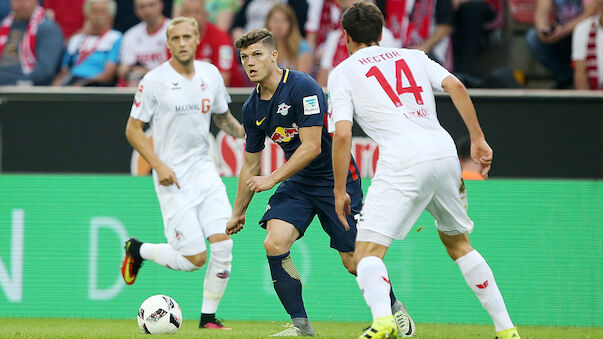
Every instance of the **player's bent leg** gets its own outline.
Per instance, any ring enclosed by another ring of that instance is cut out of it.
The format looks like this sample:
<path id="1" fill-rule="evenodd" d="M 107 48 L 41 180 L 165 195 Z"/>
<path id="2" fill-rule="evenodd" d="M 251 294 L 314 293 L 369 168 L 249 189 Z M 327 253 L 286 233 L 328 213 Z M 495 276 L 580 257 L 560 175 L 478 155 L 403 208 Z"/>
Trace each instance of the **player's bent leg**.
<path id="1" fill-rule="evenodd" d="M 227 234 L 215 234 L 208 237 L 210 244 L 210 255 L 209 262 L 205 277 L 204 285 L 203 300 L 201 312 L 201 317 L 199 325 L 200 328 L 213 329 L 230 330 L 230 328 L 226 327 L 215 317 L 218 307 L 228 283 L 231 269 L 233 241 Z"/>
<path id="2" fill-rule="evenodd" d="M 264 244 L 275 290 L 283 306 L 292 319 L 292 326 L 283 331 L 276 334 L 273 336 L 313 336 L 314 332 L 312 327 L 309 322 L 302 299 L 302 283 L 301 278 L 290 256 L 289 250 L 294 241 L 299 237 L 300 233 L 293 225 L 284 221 L 276 219 L 272 219 L 267 222 L 267 235 Z"/>
<path id="3" fill-rule="evenodd" d="M 161 244 L 143 243 L 140 248 L 141 257 L 146 260 L 151 260 L 160 265 L 174 270 L 190 272 L 199 269 L 205 264 L 207 256 L 206 251 L 191 255 L 185 256 L 168 244 Z"/>
<path id="4" fill-rule="evenodd" d="M 130 285 L 134 283 L 140 268 L 144 260 L 152 260 L 158 264 L 175 270 L 186 271 L 193 271 L 202 267 L 206 260 L 206 252 L 202 252 L 197 254 L 185 257 L 176 250 L 167 244 L 161 244 L 143 243 L 135 238 L 129 238 L 125 244 L 125 255 L 121 268 L 122 276 L 125 282 Z"/>
<path id="5" fill-rule="evenodd" d="M 451 257 L 455 261 L 464 277 L 466 282 L 492 318 L 497 333 L 504 333 L 499 336 L 509 338 L 520 338 L 509 316 L 502 296 L 498 288 L 491 269 L 483 257 L 475 250 L 471 247 L 467 234 L 450 235 L 439 231 L 440 237 L 448 252 Z M 509 333 L 517 336 L 505 336 Z"/>

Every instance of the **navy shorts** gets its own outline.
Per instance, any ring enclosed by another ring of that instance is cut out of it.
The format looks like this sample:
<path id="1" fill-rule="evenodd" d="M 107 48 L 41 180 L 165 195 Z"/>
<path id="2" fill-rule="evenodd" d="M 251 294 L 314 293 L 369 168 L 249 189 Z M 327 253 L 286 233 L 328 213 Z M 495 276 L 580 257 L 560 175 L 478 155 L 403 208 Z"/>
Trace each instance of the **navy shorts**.
<path id="1" fill-rule="evenodd" d="M 293 225 L 300 233 L 301 239 L 316 214 L 324 230 L 331 238 L 330 247 L 342 252 L 349 252 L 354 251 L 356 234 L 357 233 L 355 216 L 361 212 L 363 195 L 361 185 L 361 179 L 356 180 L 347 184 L 347 191 L 351 198 L 351 208 L 352 214 L 346 217 L 351 230 L 347 231 L 335 213 L 333 186 L 310 186 L 288 181 L 283 182 L 269 200 L 268 209 L 260 221 L 260 225 L 265 228 L 268 220 L 277 219 L 285 221 Z"/>

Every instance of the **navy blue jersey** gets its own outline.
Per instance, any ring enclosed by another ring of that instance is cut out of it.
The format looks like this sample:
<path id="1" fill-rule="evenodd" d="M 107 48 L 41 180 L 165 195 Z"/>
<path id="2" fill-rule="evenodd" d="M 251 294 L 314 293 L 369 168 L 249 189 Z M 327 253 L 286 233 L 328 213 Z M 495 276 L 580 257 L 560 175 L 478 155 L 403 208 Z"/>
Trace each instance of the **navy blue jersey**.
<path id="1" fill-rule="evenodd" d="M 299 129 L 305 127 L 322 126 L 321 154 L 303 169 L 288 179 L 289 181 L 315 186 L 333 186 L 332 157 L 331 159 L 332 142 L 326 126 L 327 101 L 324 93 L 318 83 L 306 73 L 285 69 L 281 80 L 271 100 L 260 100 L 257 86 L 243 106 L 243 123 L 246 134 L 246 152 L 255 153 L 263 150 L 266 136 L 280 145 L 284 152 L 287 161 L 302 142 L 299 137 Z M 348 182 L 357 180 L 358 169 L 352 157 L 348 178 Z"/>

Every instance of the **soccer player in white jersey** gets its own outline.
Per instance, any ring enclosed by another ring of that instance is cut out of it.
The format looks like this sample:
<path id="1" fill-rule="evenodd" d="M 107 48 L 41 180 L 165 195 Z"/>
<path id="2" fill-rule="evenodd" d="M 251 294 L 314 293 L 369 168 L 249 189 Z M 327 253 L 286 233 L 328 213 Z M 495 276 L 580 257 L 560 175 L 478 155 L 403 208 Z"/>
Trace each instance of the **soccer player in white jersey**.
<path id="1" fill-rule="evenodd" d="M 167 45 L 172 55 L 171 59 L 145 75 L 140 84 L 136 93 L 126 129 L 126 135 L 130 143 L 153 168 L 153 179 L 163 218 L 165 235 L 169 243 L 157 244 L 143 243 L 132 237 L 126 243 L 122 274 L 126 284 L 133 284 L 143 260 L 152 260 L 158 264 L 175 270 L 192 271 L 201 268 L 207 260 L 205 237 L 209 240 L 211 253 L 205 278 L 200 328 L 227 329 L 214 317 L 230 276 L 233 240 L 224 232 L 232 211 L 225 188 L 208 153 L 210 120 L 213 115 L 215 124 L 229 135 L 240 138 L 244 137 L 244 128 L 230 113 L 228 106 L 230 98 L 217 68 L 211 64 L 194 60 L 196 47 L 199 42 L 197 22 L 191 18 L 180 17 L 173 20 L 167 28 Z M 143 128 L 144 123 L 150 123 L 153 130 L 153 147 L 144 135 Z"/>
<path id="2" fill-rule="evenodd" d="M 163 0 L 134 0 L 134 9 L 136 14 L 142 21 L 126 31 L 122 40 L 120 54 L 120 64 L 118 68 L 119 85 L 136 86 L 145 73 L 161 64 L 167 60 L 166 41 L 166 30 L 170 20 L 164 17 L 162 13 L 163 7 Z"/>
<path id="3" fill-rule="evenodd" d="M 335 205 L 339 218 L 345 224 L 350 200 L 346 192 L 345 181 L 350 154 L 352 122 L 354 118 L 368 135 L 378 143 L 380 152 L 376 173 L 366 197 L 358 227 L 354 260 L 357 265 L 358 282 L 373 316 L 373 324 L 360 338 L 390 338 L 398 336 L 389 305 L 389 279 L 387 270 L 382 260 L 393 239 L 403 239 L 425 208 L 434 216 L 439 235 L 449 255 L 457 264 L 466 281 L 493 320 L 498 338 L 520 338 L 511 320 L 490 268 L 479 253 L 472 248 L 467 235 L 473 230 L 473 223 L 466 213 L 465 187 L 461 179 L 461 170 L 452 138 L 438 123 L 432 88 L 447 91 L 470 132 L 472 158 L 482 166 L 482 175 L 486 176 L 491 166 L 492 151 L 486 141 L 476 116 L 475 109 L 465 88 L 459 80 L 419 50 L 383 48 L 378 45 L 384 18 L 376 6 L 365 2 L 357 2 L 342 15 L 342 24 L 351 56 L 335 68 L 328 78 L 328 87 L 331 104 L 331 125 L 335 127 L 333 142 L 333 157 Z"/>

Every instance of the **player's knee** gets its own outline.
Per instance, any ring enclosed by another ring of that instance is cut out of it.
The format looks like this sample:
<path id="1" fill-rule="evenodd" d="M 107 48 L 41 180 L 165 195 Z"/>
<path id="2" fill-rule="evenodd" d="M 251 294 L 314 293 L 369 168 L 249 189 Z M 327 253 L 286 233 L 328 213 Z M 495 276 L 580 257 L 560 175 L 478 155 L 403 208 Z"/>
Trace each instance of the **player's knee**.
<path id="1" fill-rule="evenodd" d="M 279 255 L 285 253 L 290 250 L 284 244 L 272 237 L 267 237 L 264 242 L 264 247 L 268 255 Z"/>
<path id="2" fill-rule="evenodd" d="M 210 243 L 210 260 L 225 265 L 230 265 L 233 257 L 232 256 L 233 240 L 229 238 L 228 239 L 221 241 Z"/>
<path id="3" fill-rule="evenodd" d="M 185 258 L 192 264 L 197 268 L 191 269 L 191 271 L 200 268 L 205 265 L 205 264 L 207 260 L 207 252 L 202 252 L 202 253 L 192 256 L 186 256 Z"/>

